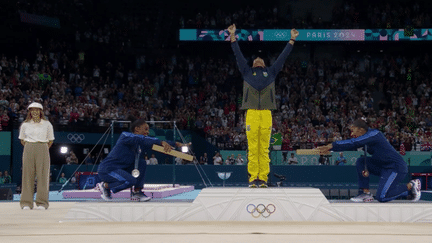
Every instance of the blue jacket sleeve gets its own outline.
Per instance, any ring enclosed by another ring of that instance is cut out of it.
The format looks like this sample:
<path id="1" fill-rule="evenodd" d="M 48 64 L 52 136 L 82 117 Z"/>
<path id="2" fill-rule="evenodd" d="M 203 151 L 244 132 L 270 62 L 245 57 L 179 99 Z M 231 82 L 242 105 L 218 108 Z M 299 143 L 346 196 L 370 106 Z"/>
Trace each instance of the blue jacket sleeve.
<path id="1" fill-rule="evenodd" d="M 286 60 L 291 51 L 292 51 L 293 47 L 294 46 L 289 43 L 288 43 L 273 65 L 270 68 L 269 72 L 273 75 L 275 76 L 281 71 Z"/>
<path id="2" fill-rule="evenodd" d="M 247 61 L 243 55 L 240 49 L 239 45 L 237 41 L 231 43 L 231 46 L 234 52 L 237 62 L 239 69 L 242 75 L 244 76 L 251 68 L 247 65 Z"/>
<path id="3" fill-rule="evenodd" d="M 140 135 L 129 133 L 123 133 L 121 138 L 125 144 L 132 145 L 137 145 L 137 144 L 141 146 L 141 149 L 147 148 L 151 148 L 153 144 L 161 145 L 161 140 L 160 140 L 157 138 L 150 137 L 142 135 Z"/>
<path id="4" fill-rule="evenodd" d="M 141 135 L 130 133 L 122 133 L 122 134 L 121 138 L 123 143 L 131 145 L 135 145 L 138 144 L 140 145 L 142 149 L 146 148 L 150 148 L 154 145 L 152 144 L 161 145 L 161 141 L 160 139 L 152 137 Z M 175 141 L 167 141 L 169 140 L 165 141 L 173 147 L 175 147 L 176 143 Z"/>
<path id="5" fill-rule="evenodd" d="M 353 150 L 368 144 L 372 143 L 377 137 L 380 132 L 377 130 L 373 130 L 359 137 L 351 139 L 341 141 L 337 141 L 332 143 L 333 148 L 330 150 L 335 151 L 346 151 Z"/>

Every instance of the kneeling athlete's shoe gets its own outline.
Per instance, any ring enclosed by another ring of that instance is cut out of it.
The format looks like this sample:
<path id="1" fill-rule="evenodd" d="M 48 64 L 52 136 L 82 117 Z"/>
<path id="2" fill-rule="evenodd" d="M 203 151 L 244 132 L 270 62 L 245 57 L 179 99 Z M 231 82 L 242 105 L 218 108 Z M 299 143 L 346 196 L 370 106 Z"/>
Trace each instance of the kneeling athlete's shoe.
<path id="1" fill-rule="evenodd" d="M 135 191 L 131 189 L 131 200 L 136 201 L 145 202 L 151 200 L 151 197 L 147 197 L 141 190 L 137 192 L 135 192 Z"/>
<path id="2" fill-rule="evenodd" d="M 111 192 L 110 189 L 106 188 L 105 187 L 103 182 L 99 183 L 98 182 L 97 186 L 96 186 L 98 190 L 101 194 L 102 199 L 104 199 L 106 201 L 112 200 Z"/>
<path id="3" fill-rule="evenodd" d="M 373 196 L 370 192 L 368 193 L 364 193 L 360 194 L 357 196 L 350 199 L 351 201 L 356 202 L 372 202 L 374 200 Z"/>

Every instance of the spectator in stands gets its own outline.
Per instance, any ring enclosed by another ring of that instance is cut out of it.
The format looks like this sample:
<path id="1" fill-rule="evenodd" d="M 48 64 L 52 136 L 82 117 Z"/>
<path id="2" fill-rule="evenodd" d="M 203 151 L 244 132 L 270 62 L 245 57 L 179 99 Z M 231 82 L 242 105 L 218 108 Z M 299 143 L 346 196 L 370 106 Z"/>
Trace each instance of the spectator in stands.
<path id="1" fill-rule="evenodd" d="M 4 184 L 8 184 L 12 183 L 12 181 L 11 176 L 10 176 L 8 171 L 6 170 L 4 171 L 3 182 Z"/>
<path id="2" fill-rule="evenodd" d="M 146 165 L 150 165 L 150 160 L 146 154 L 144 157 L 144 159 L 146 163 Z"/>
<path id="3" fill-rule="evenodd" d="M 324 156 L 324 155 L 321 154 L 319 157 L 318 161 L 318 165 L 325 165 L 326 164 L 326 160 Z"/>
<path id="4" fill-rule="evenodd" d="M 430 138 L 426 138 L 422 141 L 424 141 L 421 145 L 420 150 L 423 151 L 431 151 L 432 147 L 431 140 Z"/>
<path id="5" fill-rule="evenodd" d="M 235 161 L 234 154 L 230 155 L 232 156 L 228 156 L 225 162 L 225 165 L 234 165 L 235 163 Z"/>
<path id="6" fill-rule="evenodd" d="M 202 161 L 203 163 L 201 164 L 208 165 L 208 158 L 207 153 L 204 153 L 202 157 Z"/>
<path id="7" fill-rule="evenodd" d="M 343 157 L 343 152 L 340 152 L 339 155 L 340 155 L 337 159 L 336 161 L 336 165 L 345 165 L 347 161 L 346 160 L 344 156 Z"/>
<path id="8" fill-rule="evenodd" d="M 51 147 L 54 139 L 54 133 L 52 124 L 49 122 L 43 114 L 43 107 L 41 103 L 33 102 L 28 107 L 28 113 L 26 119 L 21 125 L 18 138 L 21 140 L 21 144 L 24 146 L 23 157 L 22 186 L 22 194 L 20 202 L 21 209 L 28 210 L 33 208 L 34 189 L 35 177 L 37 176 L 38 180 L 37 181 L 36 209 L 43 210 L 47 209 L 49 205 L 48 199 L 49 195 L 49 186 L 50 160 L 49 148 Z"/>
<path id="9" fill-rule="evenodd" d="M 213 158 L 213 164 L 216 165 L 221 165 L 223 164 L 223 160 L 222 157 L 219 152 L 216 152 L 215 156 Z"/>
<path id="10" fill-rule="evenodd" d="M 156 157 L 155 158 L 155 154 L 152 154 L 150 159 L 149 160 L 150 163 L 148 164 L 153 165 L 157 165 L 158 163 L 158 161 Z"/>
<path id="11" fill-rule="evenodd" d="M 3 174 L 0 170 L 0 184 L 4 184 L 4 179 Z"/>
<path id="12" fill-rule="evenodd" d="M 58 182 L 62 184 L 66 183 L 67 179 L 65 177 L 65 173 L 61 173 L 61 177 L 60 177 Z"/>
<path id="13" fill-rule="evenodd" d="M 288 165 L 297 164 L 298 164 L 298 159 L 296 158 L 294 153 L 291 153 L 291 156 L 288 160 Z"/>
<path id="14" fill-rule="evenodd" d="M 0 117 L 0 131 L 5 130 L 8 128 L 10 118 L 9 117 L 7 113 L 7 110 L 4 110 L 2 115 Z M 0 113 L 1 115 L 1 111 Z"/>
<path id="15" fill-rule="evenodd" d="M 104 63 L 97 61 L 90 63 L 93 58 L 86 58 L 81 66 L 78 54 L 82 48 L 73 49 L 78 35 L 75 31 L 68 34 L 71 41 L 62 42 L 61 37 L 45 42 L 35 39 L 36 51 L 16 62 L 15 55 L 8 57 L 3 55 L 0 61 L 0 111 L 2 106 L 7 109 L 11 124 L 23 121 L 27 102 L 41 97 L 48 105 L 43 108 L 53 125 L 67 124 L 71 117 L 70 107 L 78 109 L 79 118 L 94 124 L 100 119 L 102 126 L 107 126 L 111 117 L 106 115 L 109 109 L 126 110 L 147 106 L 155 95 L 162 101 L 162 109 L 169 111 L 172 119 L 180 119 L 182 113 L 192 113 L 190 121 L 196 120 L 200 125 L 197 129 L 211 139 L 222 148 L 230 148 L 230 140 L 225 139 L 225 133 L 240 132 L 244 126 L 243 115 L 238 109 L 234 112 L 235 122 L 240 121 L 240 126 L 231 126 L 229 117 L 226 131 L 213 133 L 221 121 L 210 121 L 211 127 L 206 124 L 210 113 L 206 106 L 211 98 L 204 95 L 194 104 L 181 111 L 173 110 L 177 104 L 176 89 L 182 89 L 181 95 L 206 94 L 204 87 L 209 83 L 210 90 L 215 99 L 209 103 L 222 108 L 231 103 L 231 98 L 225 101 L 223 94 L 228 83 L 240 78 L 232 61 L 201 58 L 197 60 L 192 56 L 178 56 L 154 58 L 149 54 L 139 62 L 146 74 L 142 76 L 125 75 L 124 70 L 130 68 L 107 59 Z M 345 60 L 330 60 L 302 62 L 287 61 L 276 83 L 276 99 L 280 109 L 289 121 L 287 127 L 281 131 L 284 137 L 288 133 L 292 146 L 318 146 L 322 136 L 313 137 L 314 132 L 307 128 L 310 123 L 323 123 L 325 129 L 331 129 L 339 136 L 332 136 L 335 141 L 349 138 L 344 124 L 360 116 L 360 112 L 374 114 L 371 90 L 362 88 L 363 83 L 374 89 L 386 88 L 383 101 L 379 105 L 379 110 L 385 111 L 386 119 L 379 119 L 376 126 L 385 127 L 394 120 L 386 117 L 394 117 L 398 124 L 393 132 L 384 132 L 390 141 L 394 141 L 396 145 L 401 143 L 401 135 L 397 140 L 395 132 L 407 132 L 416 139 L 413 146 L 420 151 L 420 144 L 416 134 L 432 124 L 429 115 L 431 82 L 428 78 L 431 63 L 428 55 L 411 58 L 402 54 L 398 56 L 391 54 L 374 56 L 368 53 L 361 57 L 349 57 Z M 430 22 L 430 7 L 421 3 L 418 7 L 413 4 L 400 8 L 397 4 L 388 6 L 372 3 L 370 11 L 363 11 L 359 3 L 336 5 L 332 20 L 325 22 L 317 16 L 292 20 L 305 28 L 329 25 L 322 28 L 350 28 L 357 25 L 369 28 L 373 25 L 388 28 L 406 27 L 406 20 L 415 26 L 428 26 Z M 151 32 L 151 25 L 143 24 L 153 21 L 151 17 L 139 18 L 122 18 L 114 14 L 104 20 L 107 24 L 100 32 L 94 21 L 86 20 L 88 29 L 78 34 L 80 43 L 89 42 L 90 48 L 86 50 L 85 57 L 95 56 L 93 43 L 100 45 L 100 35 L 110 48 L 109 55 L 116 59 L 116 53 L 121 53 L 118 47 L 131 37 L 119 33 L 118 29 L 126 29 L 131 36 L 133 29 L 144 35 Z M 191 16 L 193 27 L 199 22 L 205 27 L 207 20 L 212 28 L 222 28 L 226 17 L 243 28 L 247 26 L 278 28 L 285 26 L 278 17 L 275 25 L 274 11 L 244 9 L 212 15 L 201 12 L 201 16 Z M 160 91 L 144 96 L 142 90 L 151 90 L 153 82 L 161 87 L 163 82 L 177 85 L 164 86 L 164 97 Z M 190 76 L 182 70 L 190 65 L 185 60 L 190 60 L 196 76 L 191 75 L 195 83 L 191 86 L 186 79 Z M 321 103 L 316 106 L 307 104 L 315 93 L 322 94 Z M 350 99 L 360 104 L 354 114 L 347 114 Z M 144 119 L 157 112 L 152 105 L 140 114 Z M 51 82 L 40 84 L 43 73 L 52 77 Z M 311 113 L 322 113 L 326 120 L 312 119 Z M 279 111 L 274 113 L 274 129 L 280 129 L 277 118 Z M 146 40 L 163 45 L 166 38 L 162 35 L 160 40 Z M 240 140 L 240 147 L 245 151 L 247 143 L 245 138 Z M 123 103 L 118 103 L 117 93 L 123 93 Z M 59 4 L 66 9 L 75 9 L 75 5 Z M 234 134 L 234 147 L 238 146 L 238 136 Z M 84 17 L 74 13 L 74 19 L 78 21 Z M 414 17 L 409 17 L 404 9 L 408 9 L 411 14 L 415 11 Z M 79 93 L 82 88 L 82 94 L 77 101 L 75 92 Z M 406 115 L 415 115 L 415 119 L 405 119 Z M 399 85 L 409 77 L 413 79 L 403 83 L 404 89 Z M 85 113 L 80 113 L 80 105 L 84 106 Z M 77 126 L 77 129 L 87 129 L 88 126 Z M 303 134 L 311 139 L 302 141 Z M 38 7 L 35 11 L 47 12 Z M 361 78 L 371 74 L 371 79 Z M 97 74 L 96 69 L 100 69 L 98 81 Z M 98 61 L 105 58 L 98 55 Z M 290 105 L 281 109 L 284 103 Z M 53 63 L 57 56 L 57 66 Z M 87 99 L 86 88 L 90 92 Z M 305 101 L 302 97 L 312 97 Z M 128 98 L 127 89 L 132 95 Z M 59 48 L 57 53 L 51 49 Z"/>
<path id="16" fill-rule="evenodd" d="M 285 133 L 282 143 L 282 147 L 281 147 L 283 159 L 283 161 L 282 161 L 284 164 L 287 163 L 287 159 L 288 151 L 291 150 L 292 150 L 290 146 L 290 140 L 289 133 Z"/>
<path id="17" fill-rule="evenodd" d="M 237 159 L 236 157 L 235 164 L 238 165 L 244 165 L 244 160 L 241 155 L 242 154 L 238 154 Z"/>
<path id="18" fill-rule="evenodd" d="M 66 164 L 69 165 L 74 164 L 78 164 L 78 162 L 79 164 L 78 159 L 73 151 L 70 151 L 70 153 L 68 157 L 66 159 Z"/>
<path id="19" fill-rule="evenodd" d="M 91 165 L 95 164 L 95 159 L 94 155 L 93 155 L 90 153 L 88 153 L 87 157 L 86 157 L 84 162 L 85 162 L 86 165 Z"/>

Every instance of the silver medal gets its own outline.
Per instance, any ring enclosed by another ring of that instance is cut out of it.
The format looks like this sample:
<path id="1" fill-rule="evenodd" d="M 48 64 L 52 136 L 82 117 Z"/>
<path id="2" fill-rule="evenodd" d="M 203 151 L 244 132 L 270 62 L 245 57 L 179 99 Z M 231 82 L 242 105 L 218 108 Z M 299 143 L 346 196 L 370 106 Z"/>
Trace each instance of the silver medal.
<path id="1" fill-rule="evenodd" d="M 132 176 L 135 178 L 139 177 L 140 173 L 138 169 L 134 169 L 132 172 Z"/>

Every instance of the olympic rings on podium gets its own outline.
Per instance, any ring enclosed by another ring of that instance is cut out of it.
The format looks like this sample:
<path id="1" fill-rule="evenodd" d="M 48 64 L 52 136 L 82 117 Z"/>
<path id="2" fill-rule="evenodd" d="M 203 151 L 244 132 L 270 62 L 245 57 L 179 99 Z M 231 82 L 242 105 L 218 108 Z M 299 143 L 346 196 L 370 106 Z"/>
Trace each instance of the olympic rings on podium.
<path id="1" fill-rule="evenodd" d="M 276 209 L 275 205 L 271 204 L 269 204 L 266 206 L 263 204 L 258 204 L 256 207 L 254 204 L 250 204 L 246 207 L 246 211 L 251 214 L 254 218 L 258 218 L 261 216 L 265 218 L 267 218 L 273 213 L 277 210 Z"/>

